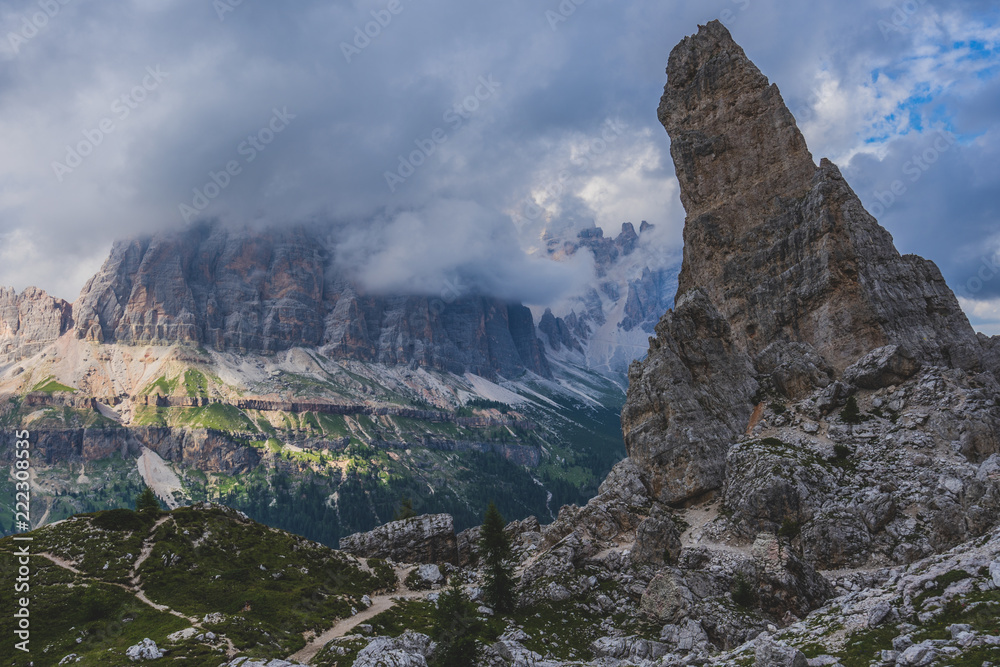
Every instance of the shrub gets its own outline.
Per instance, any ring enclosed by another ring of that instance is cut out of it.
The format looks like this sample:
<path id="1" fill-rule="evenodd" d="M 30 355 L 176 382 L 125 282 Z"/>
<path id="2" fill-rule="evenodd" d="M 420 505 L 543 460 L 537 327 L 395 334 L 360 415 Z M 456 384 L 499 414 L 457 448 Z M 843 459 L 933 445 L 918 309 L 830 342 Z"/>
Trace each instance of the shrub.
<path id="1" fill-rule="evenodd" d="M 834 460 L 844 460 L 848 458 L 852 455 L 853 451 L 848 445 L 840 444 L 834 444 Z"/>
<path id="2" fill-rule="evenodd" d="M 731 590 L 731 596 L 734 603 L 741 608 L 749 608 L 755 603 L 755 595 L 752 584 L 746 578 L 743 574 L 737 573 L 734 578 Z"/>
<path id="3" fill-rule="evenodd" d="M 778 531 L 778 536 L 790 539 L 792 539 L 799 535 L 800 529 L 799 523 L 787 516 L 783 521 Z"/>
<path id="4" fill-rule="evenodd" d="M 404 520 L 416 517 L 417 514 L 413 506 L 412 500 L 405 496 L 401 501 L 399 507 L 394 514 L 393 520 L 396 521 Z"/>
<path id="5" fill-rule="evenodd" d="M 127 509 L 112 509 L 95 514 L 93 520 L 95 526 L 104 530 L 117 531 L 139 531 L 144 530 L 147 524 L 137 512 Z"/>
<path id="6" fill-rule="evenodd" d="M 857 424 L 862 421 L 860 411 L 855 396 L 852 395 L 848 398 L 844 408 L 839 415 L 842 422 L 849 424 Z"/>

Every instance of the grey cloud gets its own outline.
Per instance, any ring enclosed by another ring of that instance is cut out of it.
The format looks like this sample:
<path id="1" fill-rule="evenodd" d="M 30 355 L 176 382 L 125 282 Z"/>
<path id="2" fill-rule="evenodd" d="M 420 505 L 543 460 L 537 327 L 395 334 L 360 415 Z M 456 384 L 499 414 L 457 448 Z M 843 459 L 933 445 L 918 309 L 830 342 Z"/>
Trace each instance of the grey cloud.
<path id="1" fill-rule="evenodd" d="M 817 72 L 826 68 L 849 80 L 863 79 L 870 61 L 904 57 L 913 44 L 911 34 L 885 39 L 876 24 L 886 11 L 857 0 L 835 6 L 758 0 L 627 3 L 587 0 L 553 30 L 544 12 L 558 10 L 559 2 L 447 3 L 440 0 L 399 0 L 402 9 L 347 63 L 342 47 L 389 5 L 381 0 L 278 3 L 244 2 L 220 19 L 210 2 L 138 1 L 122 3 L 71 3 L 15 55 L 0 48 L 0 126 L 6 149 L 0 156 L 0 230 L 6 250 L 0 282 L 22 288 L 31 282 L 73 299 L 80 279 L 116 237 L 185 225 L 179 209 L 233 160 L 241 167 L 201 214 L 207 218 L 258 225 L 327 220 L 338 235 L 345 261 L 374 289 L 437 291 L 444 280 L 460 279 L 467 287 L 537 304 L 557 297 L 588 277 L 586 257 L 559 264 L 531 254 L 543 232 L 598 223 L 614 234 L 622 221 L 657 223 L 665 256 L 679 247 L 682 219 L 664 133 L 655 115 L 670 47 L 699 24 L 724 16 L 737 38 L 800 114 L 808 114 Z M 989 220 L 997 138 L 989 134 L 983 145 L 955 150 L 883 219 L 904 246 L 934 258 L 955 281 L 963 277 L 962 253 L 992 234 Z M 141 81 L 146 67 L 160 65 L 170 76 L 61 184 L 50 165 L 109 113 L 112 102 Z M 846 171 L 864 198 L 897 170 L 910 147 L 903 141 L 881 163 L 860 161 Z M 440 127 L 448 138 L 394 193 L 386 186 L 385 173 Z M 297 116 L 251 163 L 239 151 L 243 142 L 266 126 L 275 107 Z M 612 119 L 627 128 L 613 147 L 581 167 L 571 161 L 574 145 L 596 137 Z M 502 87 L 455 129 L 444 119 L 445 112 L 475 92 L 480 77 L 492 76 Z M 565 188 L 551 197 L 552 215 L 526 221 L 516 217 L 525 200 L 567 172 Z M 953 102 L 970 127 L 991 127 L 999 112 L 985 91 L 979 98 Z M 4 33 L 35 4 L 7 3 L 0 16 Z M 996 11 L 989 3 L 953 3 L 950 10 L 969 15 Z M 818 153 L 839 147 L 813 146 Z"/>

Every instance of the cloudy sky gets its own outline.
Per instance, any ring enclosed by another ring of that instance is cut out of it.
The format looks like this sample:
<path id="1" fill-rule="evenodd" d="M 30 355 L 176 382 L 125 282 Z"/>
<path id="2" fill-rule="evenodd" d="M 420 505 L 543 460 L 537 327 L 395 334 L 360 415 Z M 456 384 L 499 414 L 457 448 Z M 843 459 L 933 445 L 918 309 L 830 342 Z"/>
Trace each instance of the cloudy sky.
<path id="1" fill-rule="evenodd" d="M 815 155 L 836 160 L 863 200 L 893 234 L 901 251 L 922 254 L 938 263 L 978 329 L 1000 335 L 1000 55 L 1000 11 L 995 0 L 925 0 L 811 3 L 746 0 L 651 1 L 565 0 L 507 0 L 501 3 L 406 0 L 291 1 L 235 0 L 1 0 L 0 5 L 0 283 L 21 289 L 32 283 L 71 301 L 119 236 L 182 227 L 195 218 L 215 218 L 243 225 L 327 221 L 343 246 L 342 260 L 366 268 L 365 280 L 384 290 L 413 284 L 430 290 L 448 272 L 474 266 L 486 290 L 536 303 L 555 298 L 588 272 L 579 261 L 555 265 L 536 256 L 542 231 L 647 220 L 666 230 L 664 253 L 679 246 L 683 217 L 665 135 L 655 115 L 671 46 L 709 20 L 721 18 L 763 72 L 779 85 Z"/>

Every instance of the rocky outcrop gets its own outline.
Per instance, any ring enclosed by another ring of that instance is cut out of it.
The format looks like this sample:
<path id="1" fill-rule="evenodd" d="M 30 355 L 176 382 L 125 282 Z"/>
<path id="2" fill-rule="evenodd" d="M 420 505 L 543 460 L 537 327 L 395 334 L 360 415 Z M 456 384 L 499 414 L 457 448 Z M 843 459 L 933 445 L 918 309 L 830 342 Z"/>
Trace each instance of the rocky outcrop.
<path id="1" fill-rule="evenodd" d="M 380 637 L 376 638 L 360 651 L 353 664 L 357 667 L 427 667 L 427 658 L 431 658 L 435 645 L 428 636 L 408 630 L 398 637 Z"/>
<path id="2" fill-rule="evenodd" d="M 319 347 L 329 356 L 398 365 L 411 364 L 460 373 L 468 371 L 489 377 L 515 377 L 528 370 L 547 377 L 551 375 L 529 311 L 523 306 L 485 297 L 463 296 L 449 300 L 418 296 L 389 296 L 366 294 L 332 264 L 333 253 L 319 232 L 304 227 L 254 232 L 203 226 L 181 232 L 116 243 L 102 269 L 87 283 L 74 306 L 76 336 L 97 342 L 129 344 L 191 342 L 225 350 L 268 354 L 298 346 Z"/>
<path id="3" fill-rule="evenodd" d="M 868 214 L 834 165 L 824 159 L 817 168 L 777 88 L 753 65 L 720 22 L 714 21 L 681 42 L 671 53 L 658 117 L 671 137 L 671 150 L 686 212 L 684 256 L 675 308 L 658 324 L 647 360 L 630 368 L 630 387 L 622 418 L 627 451 L 648 477 L 656 497 L 674 504 L 721 487 L 726 451 L 751 424 L 758 388 L 796 399 L 829 385 L 838 375 L 859 387 L 874 388 L 904 381 L 922 365 L 940 365 L 976 373 L 994 365 L 937 268 L 922 258 L 898 255 L 889 234 Z"/>
<path id="4" fill-rule="evenodd" d="M 855 394 L 857 416 L 835 411 L 824 417 L 818 406 L 825 394 L 821 390 L 793 405 L 774 403 L 764 408 L 751 434 L 728 452 L 726 480 L 722 493 L 728 516 L 717 530 L 751 539 L 758 531 L 782 531 L 793 537 L 808 561 L 824 568 L 854 567 L 885 563 L 907 563 L 982 534 L 992 526 L 1000 509 L 1000 475 L 994 474 L 1000 446 L 995 424 L 1000 423 L 1000 411 L 995 398 L 999 388 L 989 375 L 980 376 L 984 386 L 970 386 L 965 371 L 932 367 L 897 385 Z M 892 358 L 880 353 L 875 358 Z"/>
<path id="5" fill-rule="evenodd" d="M 671 148 L 686 212 L 684 259 L 678 292 L 701 288 L 737 332 L 737 346 L 753 356 L 776 339 L 808 342 L 838 371 L 873 349 L 890 343 L 905 344 L 923 360 L 966 368 L 979 366 L 979 344 L 956 299 L 933 264 L 915 256 L 900 257 L 887 233 L 864 209 L 835 166 L 825 159 L 817 168 L 793 119 L 778 91 L 750 61 L 720 22 L 712 22 L 681 42 L 671 53 L 667 83 L 658 114 L 671 139 Z"/>
<path id="6" fill-rule="evenodd" d="M 988 337 L 980 333 L 977 336 L 983 350 L 984 362 L 994 375 L 1000 379 L 1000 335 L 996 336 Z"/>
<path id="7" fill-rule="evenodd" d="M 877 571 L 872 579 L 864 584 L 839 578 L 838 595 L 801 621 L 773 634 L 764 633 L 733 651 L 715 656 L 708 665 L 746 664 L 756 656 L 758 665 L 805 664 L 800 652 L 820 646 L 826 654 L 811 659 L 807 664 L 824 665 L 847 664 L 849 659 L 861 664 L 906 665 L 951 664 L 981 664 L 985 657 L 1000 654 L 1000 638 L 996 630 L 995 611 L 1000 602 L 1000 532 L 993 531 L 982 538 L 901 568 Z"/>
<path id="8" fill-rule="evenodd" d="M 549 346 L 555 351 L 559 351 L 564 347 L 571 350 L 582 351 L 581 346 L 570 327 L 563 319 L 554 317 L 550 309 L 546 309 L 542 317 L 540 318 L 538 328 L 541 333 L 545 335 Z"/>
<path id="9" fill-rule="evenodd" d="M 0 288 L 0 363 L 11 363 L 38 353 L 72 327 L 72 309 L 70 304 L 60 299 L 50 296 L 44 291 L 34 287 L 28 287 L 20 295 L 10 288 Z"/>
<path id="10" fill-rule="evenodd" d="M 340 550 L 365 558 L 388 558 L 400 563 L 456 564 L 460 561 L 452 516 L 447 514 L 421 516 L 387 523 L 369 532 L 350 535 L 340 539 Z"/>
<path id="11" fill-rule="evenodd" d="M 546 236 L 548 253 L 555 258 L 587 251 L 594 257 L 596 279 L 578 292 L 563 299 L 551 318 L 542 317 L 538 327 L 551 352 L 561 356 L 568 350 L 570 358 L 583 359 L 593 367 L 622 373 L 646 344 L 646 334 L 651 333 L 662 315 L 672 305 L 677 283 L 677 263 L 674 258 L 655 251 L 655 245 L 664 242 L 649 233 L 655 226 L 643 221 L 638 232 L 632 223 L 625 222 L 618 237 L 606 237 L 603 229 L 596 227 L 580 230 L 574 238 Z"/>
<path id="12" fill-rule="evenodd" d="M 587 248 L 593 253 L 595 260 L 598 277 L 603 277 L 611 266 L 621 257 L 630 255 L 636 248 L 639 238 L 632 223 L 628 222 L 622 224 L 621 233 L 615 238 L 605 237 L 603 229 L 599 227 L 593 227 L 579 231 L 575 242 L 563 245 L 562 250 L 570 255 L 580 248 Z"/>

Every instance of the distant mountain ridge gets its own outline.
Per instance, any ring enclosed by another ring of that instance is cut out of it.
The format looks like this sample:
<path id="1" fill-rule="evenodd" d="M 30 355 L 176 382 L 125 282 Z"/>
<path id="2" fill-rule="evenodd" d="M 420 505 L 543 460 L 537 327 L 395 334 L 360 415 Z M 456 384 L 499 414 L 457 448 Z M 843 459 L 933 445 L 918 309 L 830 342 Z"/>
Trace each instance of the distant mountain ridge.
<path id="1" fill-rule="evenodd" d="M 335 266 L 331 250 L 318 231 L 303 227 L 267 231 L 231 230 L 218 226 L 197 226 L 184 231 L 116 242 L 101 270 L 87 282 L 73 306 L 33 288 L 17 296 L 10 289 L 0 292 L 0 347 L 9 362 L 32 354 L 71 329 L 77 338 L 99 343 L 162 344 L 184 342 L 237 352 L 270 354 L 296 347 L 318 348 L 330 357 L 397 365 L 411 365 L 458 373 L 470 372 L 489 378 L 518 376 L 527 371 L 551 378 L 544 350 L 536 337 L 532 315 L 525 306 L 489 297 L 464 295 L 448 301 L 420 296 L 389 296 L 368 294 Z"/>
<path id="2" fill-rule="evenodd" d="M 550 356 L 574 359 L 587 366 L 610 374 L 624 374 L 632 361 L 643 356 L 648 345 L 647 340 L 663 313 L 671 308 L 678 284 L 679 262 L 660 250 L 661 239 L 651 240 L 656 226 L 642 220 L 638 234 L 631 222 L 624 222 L 618 237 L 607 237 L 601 227 L 586 228 L 569 237 L 553 235 L 546 236 L 546 250 L 552 257 L 571 256 L 585 250 L 593 254 L 595 264 L 595 280 L 555 309 L 549 308 L 540 316 L 538 328 Z"/>

